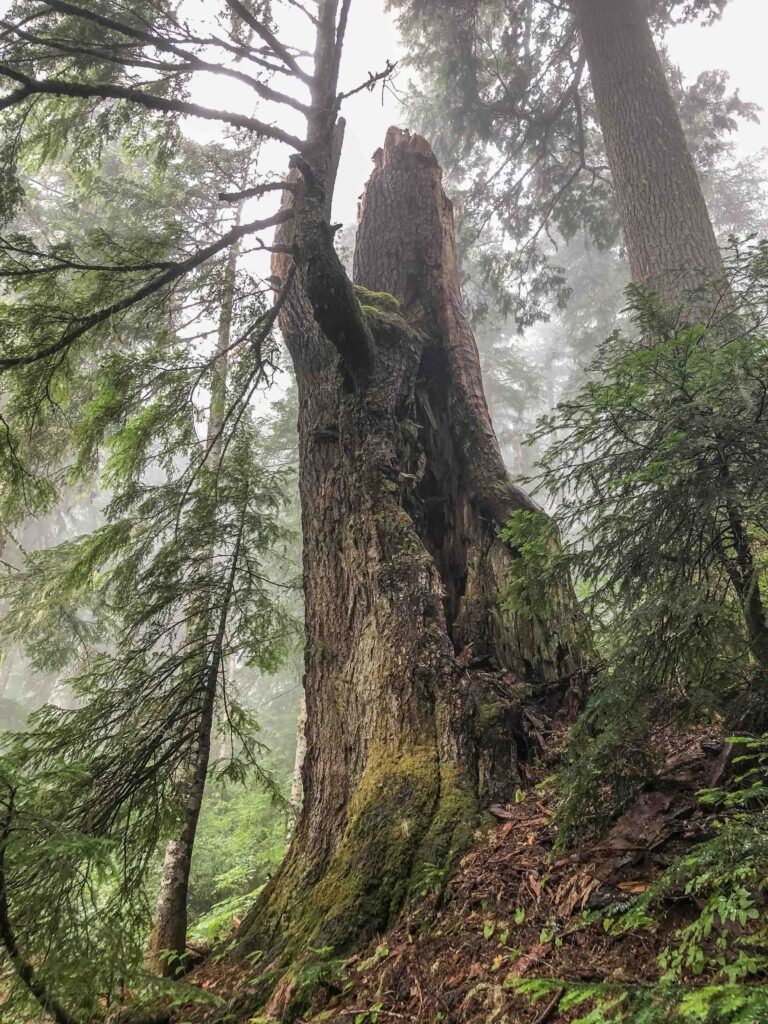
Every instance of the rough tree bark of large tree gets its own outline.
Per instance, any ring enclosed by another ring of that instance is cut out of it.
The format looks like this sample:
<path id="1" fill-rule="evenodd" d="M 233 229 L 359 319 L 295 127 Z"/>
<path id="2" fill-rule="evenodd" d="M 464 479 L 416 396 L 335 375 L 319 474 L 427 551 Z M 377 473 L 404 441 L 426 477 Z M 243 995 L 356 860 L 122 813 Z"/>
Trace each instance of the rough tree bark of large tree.
<path id="1" fill-rule="evenodd" d="M 724 276 L 723 263 L 697 173 L 653 37 L 642 0 L 572 0 L 572 6 L 584 47 L 628 253 L 633 281 L 647 286 L 674 304 L 689 292 L 707 282 L 720 282 Z"/>
<path id="2" fill-rule="evenodd" d="M 499 539 L 498 530 L 515 511 L 537 508 L 508 478 L 487 410 L 475 341 L 461 307 L 451 205 L 443 192 L 438 164 L 425 140 L 391 128 L 362 201 L 355 264 L 359 300 L 373 339 L 372 365 L 356 378 L 318 327 L 317 258 L 310 275 L 305 267 L 280 318 L 294 364 L 299 388 L 300 485 L 303 517 L 306 614 L 306 742 L 303 810 L 286 860 L 241 928 L 240 949 L 268 951 L 264 967 L 286 964 L 307 948 L 331 946 L 338 950 L 387 926 L 424 865 L 445 865 L 468 845 L 482 807 L 510 798 L 521 783 L 517 759 L 527 753 L 522 700 L 531 688 L 552 706 L 581 671 L 582 622 L 567 581 L 551 597 L 547 620 L 503 611 L 498 597 L 515 554 Z M 305 241 L 305 196 L 298 190 L 295 225 L 298 252 Z M 289 257 L 277 254 L 273 271 L 284 275 Z"/>

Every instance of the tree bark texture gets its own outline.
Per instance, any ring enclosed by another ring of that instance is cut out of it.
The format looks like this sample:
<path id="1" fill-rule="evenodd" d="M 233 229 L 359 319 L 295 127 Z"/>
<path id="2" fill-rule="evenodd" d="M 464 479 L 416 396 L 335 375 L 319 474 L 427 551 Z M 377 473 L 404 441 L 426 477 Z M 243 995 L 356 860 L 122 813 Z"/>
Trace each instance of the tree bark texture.
<path id="1" fill-rule="evenodd" d="M 658 292 L 663 299 L 675 306 L 686 299 L 687 293 L 724 278 L 723 262 L 692 157 L 653 37 L 642 0 L 571 0 L 586 56 L 634 282 Z"/>
<path id="2" fill-rule="evenodd" d="M 568 583 L 559 588 L 550 621 L 503 612 L 497 598 L 515 554 L 498 539 L 498 530 L 515 510 L 536 510 L 530 499 L 508 479 L 487 410 L 475 342 L 461 306 L 451 206 L 443 191 L 438 163 L 425 140 L 391 128 L 362 200 L 355 261 L 356 295 L 374 346 L 364 383 L 340 364 L 339 351 L 317 328 L 318 270 L 301 273 L 280 320 L 296 371 L 299 394 L 300 486 L 304 535 L 306 750 L 303 772 L 304 803 L 286 861 L 241 927 L 241 951 L 265 950 L 264 968 L 287 965 L 307 949 L 330 946 L 339 951 L 385 927 L 428 865 L 444 866 L 466 849 L 483 806 L 510 799 L 521 784 L 518 761 L 528 753 L 523 704 L 532 692 L 551 694 L 581 671 L 582 624 Z M 306 213 L 300 193 L 295 208 L 300 253 Z M 323 302 L 332 304 L 338 268 L 334 266 Z M 277 254 L 273 271 L 284 277 L 289 257 Z"/>

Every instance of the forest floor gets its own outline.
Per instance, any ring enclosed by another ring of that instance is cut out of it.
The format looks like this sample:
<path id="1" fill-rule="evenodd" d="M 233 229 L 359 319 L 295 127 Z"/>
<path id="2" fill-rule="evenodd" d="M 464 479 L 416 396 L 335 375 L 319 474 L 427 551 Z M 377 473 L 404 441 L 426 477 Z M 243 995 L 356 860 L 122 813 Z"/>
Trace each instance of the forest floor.
<path id="1" fill-rule="evenodd" d="M 564 852 L 557 849 L 553 790 L 542 765 L 541 778 L 515 805 L 495 809 L 496 823 L 481 836 L 443 893 L 429 892 L 393 928 L 347 962 L 329 961 L 326 973 L 320 968 L 312 1011 L 301 1020 L 361 1024 L 407 1021 L 416 1024 L 556 1024 L 585 1012 L 560 1009 L 564 983 L 650 984 L 659 978 L 658 954 L 674 931 L 696 916 L 693 901 L 678 897 L 665 904 L 658 924 L 617 934 L 605 928 L 605 916 L 614 916 L 687 849 L 712 835 L 712 817 L 697 801 L 697 790 L 720 783 L 727 769 L 729 748 L 715 730 L 700 730 L 682 734 L 672 732 L 655 737 L 662 767 L 634 805 L 598 841 Z M 194 983 L 236 1005 L 246 1006 L 254 967 L 210 961 L 195 972 Z M 535 1004 L 517 989 L 521 979 L 552 979 L 552 987 Z"/>

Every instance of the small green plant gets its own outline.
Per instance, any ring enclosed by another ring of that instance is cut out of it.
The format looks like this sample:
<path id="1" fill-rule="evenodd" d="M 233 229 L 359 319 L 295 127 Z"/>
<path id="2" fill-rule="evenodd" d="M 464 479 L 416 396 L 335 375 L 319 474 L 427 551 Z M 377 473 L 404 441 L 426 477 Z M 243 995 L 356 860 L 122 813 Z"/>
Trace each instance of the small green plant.
<path id="1" fill-rule="evenodd" d="M 309 947 L 310 959 L 300 967 L 296 975 L 296 981 L 300 987 L 310 989 L 318 985 L 334 985 L 344 977 L 346 958 L 342 956 L 334 956 L 335 948 L 331 946 Z"/>
<path id="2" fill-rule="evenodd" d="M 732 762 L 735 770 L 734 784 L 728 788 L 720 787 L 702 790 L 699 794 L 699 798 L 703 804 L 729 809 L 740 808 L 746 811 L 751 807 L 768 805 L 768 735 L 758 737 L 732 736 L 726 741 L 740 748 L 745 752 L 734 758 Z"/>
<path id="3" fill-rule="evenodd" d="M 715 822 L 716 835 L 680 858 L 645 892 L 628 906 L 617 907 L 602 915 L 602 928 L 611 935 L 658 928 L 672 899 L 695 910 L 692 919 L 675 930 L 659 954 L 659 982 L 645 985 L 575 984 L 554 980 L 510 978 L 508 986 L 538 1001 L 561 987 L 560 1012 L 589 1005 L 588 1011 L 573 1024 L 754 1024 L 768 1019 L 768 987 L 754 983 L 768 975 L 768 928 L 765 914 L 768 901 L 768 737 L 733 737 L 729 741 L 745 752 L 733 760 L 737 769 L 729 786 L 704 790 L 698 795 L 705 806 L 722 810 L 722 817 Z M 586 915 L 582 924 L 587 927 L 599 921 L 599 915 Z M 550 929 L 543 929 L 539 940 L 549 942 Z"/>
<path id="4" fill-rule="evenodd" d="M 420 868 L 413 890 L 416 896 L 421 898 L 425 898 L 438 892 L 443 888 L 447 875 L 447 867 L 436 865 L 432 863 L 424 863 Z"/>
<path id="5" fill-rule="evenodd" d="M 355 1024 L 375 1024 L 379 1019 L 380 1012 L 383 1008 L 383 1002 L 375 1002 L 368 1010 L 357 1013 L 354 1019 Z"/>
<path id="6" fill-rule="evenodd" d="M 551 518 L 542 512 L 515 511 L 500 532 L 500 537 L 516 554 L 500 592 L 500 603 L 504 609 L 513 613 L 522 612 L 544 619 L 552 610 L 552 602 L 557 569 L 557 529 Z"/>
<path id="7" fill-rule="evenodd" d="M 381 960 L 386 959 L 389 955 L 389 948 L 384 945 L 379 945 L 371 956 L 363 960 L 359 965 L 358 970 L 361 972 L 365 972 Z"/>
<path id="8" fill-rule="evenodd" d="M 556 997 L 558 992 L 562 992 L 556 1005 L 561 1014 L 584 1008 L 584 1012 L 570 1019 L 572 1024 L 684 1024 L 762 1024 L 768 1011 L 768 992 L 764 986 L 752 986 L 736 984 L 695 987 L 681 984 L 625 985 L 609 983 L 589 983 L 566 982 L 550 979 L 526 979 L 512 976 L 504 983 L 504 987 L 525 995 L 535 1003 Z"/>

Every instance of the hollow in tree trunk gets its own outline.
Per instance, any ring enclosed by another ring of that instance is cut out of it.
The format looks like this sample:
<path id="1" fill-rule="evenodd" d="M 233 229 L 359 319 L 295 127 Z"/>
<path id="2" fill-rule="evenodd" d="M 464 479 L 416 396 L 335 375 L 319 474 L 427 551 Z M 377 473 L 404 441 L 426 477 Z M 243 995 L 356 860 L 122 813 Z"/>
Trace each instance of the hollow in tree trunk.
<path id="1" fill-rule="evenodd" d="M 483 807 L 510 799 L 521 784 L 520 762 L 529 752 L 523 705 L 532 693 L 554 711 L 582 669 L 583 626 L 568 581 L 555 588 L 546 618 L 504 612 L 498 597 L 515 554 L 499 538 L 499 529 L 516 510 L 537 511 L 533 501 L 508 478 L 487 410 L 475 342 L 461 306 L 451 206 L 442 189 L 440 169 L 426 141 L 391 128 L 363 198 L 355 261 L 358 297 L 372 340 L 370 364 L 342 365 L 338 353 L 345 340 L 332 346 L 315 322 L 331 323 L 323 304 L 348 301 L 331 249 L 327 257 L 327 289 L 322 292 L 322 260 L 303 268 L 280 320 L 295 367 L 299 393 L 300 488 L 303 520 L 306 617 L 305 693 L 307 718 L 302 811 L 286 860 L 240 929 L 240 951 L 263 950 L 262 965 L 273 972 L 299 959 L 304 950 L 328 946 L 339 952 L 386 927 L 424 871 L 444 868 L 467 848 Z M 299 189 L 295 218 L 297 251 L 311 244 L 313 207 Z M 274 273 L 284 276 L 288 257 L 276 256 Z"/>

